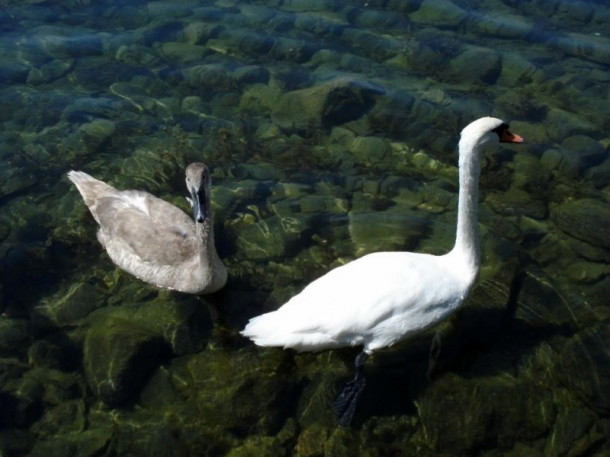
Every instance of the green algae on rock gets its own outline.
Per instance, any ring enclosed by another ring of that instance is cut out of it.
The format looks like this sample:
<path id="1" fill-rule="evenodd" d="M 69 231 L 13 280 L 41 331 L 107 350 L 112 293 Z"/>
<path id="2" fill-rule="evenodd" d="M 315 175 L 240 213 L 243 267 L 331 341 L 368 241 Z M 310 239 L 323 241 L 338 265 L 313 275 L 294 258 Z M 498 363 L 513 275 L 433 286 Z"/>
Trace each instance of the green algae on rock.
<path id="1" fill-rule="evenodd" d="M 594 199 L 583 199 L 576 201 L 566 202 L 553 209 L 552 213 L 552 217 L 562 231 L 578 239 L 599 247 L 606 248 L 610 248 L 610 208 L 607 203 Z"/>
<path id="2" fill-rule="evenodd" d="M 292 129 L 301 130 L 308 128 L 329 128 L 359 118 L 374 105 L 375 97 L 383 93 L 383 89 L 375 84 L 351 78 L 338 77 L 309 88 L 285 93 L 281 96 L 272 113 L 272 118 L 277 125 L 289 131 Z"/>
<path id="3" fill-rule="evenodd" d="M 293 397 L 296 393 L 297 384 L 289 359 L 286 354 L 276 351 L 260 356 L 249 349 L 229 352 L 221 349 L 217 351 L 207 351 L 177 359 L 172 369 L 178 379 L 184 380 L 180 392 L 196 406 L 201 422 L 207 426 L 246 433 L 257 433 L 268 434 L 277 432 L 285 421 L 292 413 Z"/>
<path id="4" fill-rule="evenodd" d="M 598 1 L 473 2 L 450 0 L 376 0 L 365 3 L 301 0 L 120 2 L 8 0 L 0 12 L 0 121 L 0 454 L 11 456 L 189 455 L 370 456 L 413 454 L 428 457 L 494 457 L 607 455 L 609 448 L 606 323 L 610 317 L 606 208 L 608 181 L 608 6 Z M 235 333 L 254 312 L 272 310 L 321 273 L 367 251 L 407 247 L 438 254 L 450 247 L 456 192 L 455 144 L 458 130 L 475 116 L 491 114 L 507 119 L 526 138 L 528 154 L 504 152 L 488 157 L 482 176 L 481 223 L 485 268 L 465 310 L 441 329 L 443 340 L 439 359 L 428 361 L 429 336 L 381 357 L 393 360 L 386 371 L 370 366 L 379 396 L 361 409 L 361 421 L 351 430 L 337 429 L 327 404 L 335 386 L 331 379 L 346 375 L 345 355 L 253 352 Z M 110 269 L 93 236 L 94 228 L 68 193 L 63 174 L 80 165 L 124 188 L 135 181 L 189 210 L 180 192 L 183 164 L 204 159 L 214 165 L 217 236 L 231 271 L 230 287 L 208 303 L 159 292 Z M 95 394 L 106 379 L 121 387 L 106 397 Z M 109 407 L 103 398 L 123 401 Z"/>
<path id="5" fill-rule="evenodd" d="M 557 375 L 569 386 L 573 388 L 585 401 L 594 410 L 607 414 L 610 409 L 610 352 L 606 343 L 610 340 L 610 326 L 606 323 L 600 323 L 577 333 L 565 346 L 560 354 L 560 362 L 557 367 L 558 371 Z M 588 374 L 583 377 L 583 373 Z"/>
<path id="6" fill-rule="evenodd" d="M 109 318 L 101 321 L 88 330 L 83 346 L 83 363 L 86 376 L 89 386 L 95 395 L 107 404 L 114 406 L 128 401 L 141 387 L 152 371 L 168 353 L 168 349 L 161 337 L 133 324 L 126 320 Z"/>

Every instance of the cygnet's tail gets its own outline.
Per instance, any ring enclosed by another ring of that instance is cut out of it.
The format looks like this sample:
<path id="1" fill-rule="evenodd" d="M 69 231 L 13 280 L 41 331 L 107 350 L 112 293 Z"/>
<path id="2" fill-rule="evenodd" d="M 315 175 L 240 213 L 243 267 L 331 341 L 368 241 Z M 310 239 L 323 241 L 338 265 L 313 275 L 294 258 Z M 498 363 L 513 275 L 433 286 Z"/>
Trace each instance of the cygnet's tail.
<path id="1" fill-rule="evenodd" d="M 67 173 L 68 178 L 73 182 L 82 196 L 86 205 L 90 207 L 96 200 L 109 194 L 116 193 L 116 189 L 101 181 L 92 177 L 84 172 L 73 170 Z"/>

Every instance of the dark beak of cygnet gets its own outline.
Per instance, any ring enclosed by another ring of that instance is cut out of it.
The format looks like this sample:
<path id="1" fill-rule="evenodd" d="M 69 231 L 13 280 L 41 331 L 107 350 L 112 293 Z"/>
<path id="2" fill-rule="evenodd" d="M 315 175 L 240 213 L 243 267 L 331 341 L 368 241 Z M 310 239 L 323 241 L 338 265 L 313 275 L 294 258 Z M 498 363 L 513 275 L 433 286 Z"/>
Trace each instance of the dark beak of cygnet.
<path id="1" fill-rule="evenodd" d="M 205 190 L 201 189 L 197 190 L 193 190 L 191 191 L 193 206 L 193 216 L 196 222 L 200 223 L 204 222 L 207 216 L 206 200 L 205 195 Z"/>

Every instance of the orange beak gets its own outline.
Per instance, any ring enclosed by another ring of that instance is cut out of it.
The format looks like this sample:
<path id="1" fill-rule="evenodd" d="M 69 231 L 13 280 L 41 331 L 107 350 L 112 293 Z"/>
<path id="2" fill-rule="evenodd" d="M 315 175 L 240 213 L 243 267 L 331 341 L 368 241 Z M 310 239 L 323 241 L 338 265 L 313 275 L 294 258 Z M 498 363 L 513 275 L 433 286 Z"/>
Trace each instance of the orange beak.
<path id="1" fill-rule="evenodd" d="M 524 139 L 520 136 L 516 134 L 511 133 L 509 130 L 505 129 L 506 130 L 503 130 L 500 138 L 500 142 L 513 143 L 520 143 L 524 142 Z"/>

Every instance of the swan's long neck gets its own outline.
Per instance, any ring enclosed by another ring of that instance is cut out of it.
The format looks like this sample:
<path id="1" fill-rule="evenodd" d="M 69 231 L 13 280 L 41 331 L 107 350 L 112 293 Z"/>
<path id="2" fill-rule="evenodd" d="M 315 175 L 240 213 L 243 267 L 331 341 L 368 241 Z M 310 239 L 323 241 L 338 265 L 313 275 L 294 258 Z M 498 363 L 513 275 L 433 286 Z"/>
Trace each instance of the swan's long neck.
<path id="1" fill-rule="evenodd" d="M 478 138 L 472 139 L 464 136 L 459 143 L 459 188 L 456 243 L 452 252 L 458 255 L 461 261 L 465 263 L 465 267 L 472 268 L 473 272 L 477 272 L 480 264 L 480 252 L 478 230 L 478 188 L 480 172 L 480 155 Z"/>

